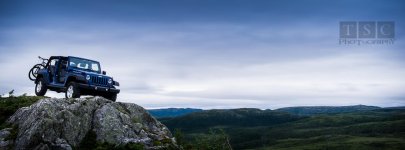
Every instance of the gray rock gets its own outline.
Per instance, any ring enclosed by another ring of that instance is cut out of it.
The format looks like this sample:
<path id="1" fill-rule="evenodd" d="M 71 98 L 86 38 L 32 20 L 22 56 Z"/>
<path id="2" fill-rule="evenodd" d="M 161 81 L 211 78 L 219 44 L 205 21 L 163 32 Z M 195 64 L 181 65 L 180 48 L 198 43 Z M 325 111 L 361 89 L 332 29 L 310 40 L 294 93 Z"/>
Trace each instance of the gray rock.
<path id="1" fill-rule="evenodd" d="M 13 144 L 11 140 L 6 140 L 6 138 L 8 138 L 10 136 L 12 128 L 7 128 L 0 130 L 0 150 L 4 150 L 8 148 L 9 146 L 9 145 Z"/>
<path id="2" fill-rule="evenodd" d="M 124 145 L 128 143 L 138 143 L 143 144 L 146 149 L 156 149 L 165 148 L 168 146 L 177 146 L 169 130 L 162 124 L 154 118 L 143 108 L 135 104 L 128 103 L 114 102 L 108 100 L 101 97 L 96 97 L 92 98 L 70 99 L 45 98 L 28 107 L 20 108 L 14 115 L 9 118 L 8 122 L 18 126 L 18 133 L 17 137 L 14 141 L 14 147 L 17 149 L 57 149 L 70 150 L 77 147 L 89 131 L 94 131 L 99 142 L 105 142 L 116 145 Z M 161 142 L 154 142 L 157 141 L 167 141 L 162 145 L 153 145 Z M 4 133 L 0 132 L 0 136 Z"/>
<path id="3" fill-rule="evenodd" d="M 6 141 L 0 140 L 0 150 L 6 150 L 9 146 L 11 143 L 12 145 L 11 141 Z"/>
<path id="4" fill-rule="evenodd" d="M 0 140 L 3 140 L 8 137 L 11 133 L 10 130 L 11 132 L 12 128 L 5 128 L 1 130 L 0 131 Z"/>
<path id="5" fill-rule="evenodd" d="M 59 139 L 56 139 L 55 143 L 52 144 L 51 148 L 54 150 L 72 150 L 72 148 L 66 140 L 58 138 Z"/>

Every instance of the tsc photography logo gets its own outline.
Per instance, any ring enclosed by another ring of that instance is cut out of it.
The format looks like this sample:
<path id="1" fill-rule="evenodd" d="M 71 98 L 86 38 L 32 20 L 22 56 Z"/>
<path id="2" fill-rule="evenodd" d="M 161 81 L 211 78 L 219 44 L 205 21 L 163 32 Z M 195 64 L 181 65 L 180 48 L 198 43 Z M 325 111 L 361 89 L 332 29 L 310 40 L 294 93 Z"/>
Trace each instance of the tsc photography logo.
<path id="1" fill-rule="evenodd" d="M 359 22 L 353 21 L 344 21 L 340 23 L 339 27 L 340 35 L 339 44 L 344 45 L 390 45 L 394 44 L 395 32 L 395 22 L 391 21 L 357 21 Z"/>

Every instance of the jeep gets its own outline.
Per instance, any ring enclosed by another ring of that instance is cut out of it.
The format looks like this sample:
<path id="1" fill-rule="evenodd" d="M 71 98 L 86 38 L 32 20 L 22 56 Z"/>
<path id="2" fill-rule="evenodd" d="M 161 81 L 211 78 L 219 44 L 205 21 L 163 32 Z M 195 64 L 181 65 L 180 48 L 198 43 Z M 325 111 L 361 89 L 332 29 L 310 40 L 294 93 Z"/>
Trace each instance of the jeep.
<path id="1" fill-rule="evenodd" d="M 81 95 L 101 96 L 116 102 L 117 94 L 121 91 L 115 87 L 119 86 L 119 82 L 115 81 L 112 77 L 107 76 L 105 71 L 101 71 L 101 67 L 99 62 L 93 60 L 70 56 L 66 57 L 62 56 L 51 56 L 44 65 L 32 73 L 35 77 L 34 81 L 36 85 L 35 88 L 35 94 L 38 96 L 44 96 L 48 89 L 59 93 L 64 92 L 66 98 L 80 98 Z"/>

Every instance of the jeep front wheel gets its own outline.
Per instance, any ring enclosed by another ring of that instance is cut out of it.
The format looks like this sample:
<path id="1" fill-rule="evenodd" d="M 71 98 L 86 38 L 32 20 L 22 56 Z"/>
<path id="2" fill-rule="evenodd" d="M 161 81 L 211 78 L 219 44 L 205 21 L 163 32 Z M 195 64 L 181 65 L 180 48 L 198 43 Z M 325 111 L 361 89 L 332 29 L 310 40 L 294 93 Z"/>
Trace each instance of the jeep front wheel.
<path id="1" fill-rule="evenodd" d="M 117 98 L 117 94 L 115 93 L 113 94 L 109 94 L 106 98 L 114 102 L 115 102 Z"/>
<path id="2" fill-rule="evenodd" d="M 46 94 L 47 90 L 47 88 L 45 84 L 44 85 L 44 81 L 43 78 L 39 78 L 37 82 L 36 83 L 35 90 L 35 94 L 38 96 L 44 96 Z"/>
<path id="3" fill-rule="evenodd" d="M 68 98 L 80 98 L 80 91 L 76 84 L 74 82 L 70 82 L 67 87 L 65 94 L 65 97 Z"/>

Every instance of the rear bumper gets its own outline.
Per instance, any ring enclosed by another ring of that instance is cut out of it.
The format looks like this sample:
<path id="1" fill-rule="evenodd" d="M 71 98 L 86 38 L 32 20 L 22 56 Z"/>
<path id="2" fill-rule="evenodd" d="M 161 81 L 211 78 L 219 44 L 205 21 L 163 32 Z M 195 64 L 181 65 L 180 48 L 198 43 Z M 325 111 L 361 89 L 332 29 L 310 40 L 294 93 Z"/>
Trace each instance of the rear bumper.
<path id="1" fill-rule="evenodd" d="M 121 91 L 118 89 L 106 87 L 98 86 L 91 85 L 85 84 L 78 83 L 80 84 L 78 84 L 79 88 L 91 91 L 94 91 L 106 93 L 118 93 Z"/>

